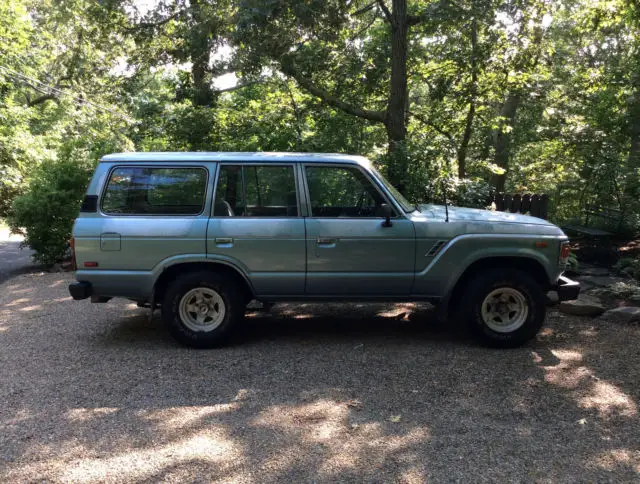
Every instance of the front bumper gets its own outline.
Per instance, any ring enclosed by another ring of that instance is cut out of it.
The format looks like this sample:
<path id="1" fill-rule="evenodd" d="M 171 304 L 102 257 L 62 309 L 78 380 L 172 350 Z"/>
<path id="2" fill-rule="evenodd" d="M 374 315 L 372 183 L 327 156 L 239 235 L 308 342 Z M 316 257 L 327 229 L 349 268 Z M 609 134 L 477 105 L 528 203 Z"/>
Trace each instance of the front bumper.
<path id="1" fill-rule="evenodd" d="M 560 276 L 557 283 L 552 289 L 557 292 L 559 301 L 574 300 L 578 298 L 580 291 L 580 283 L 576 281 L 570 279 L 565 276 Z"/>
<path id="2" fill-rule="evenodd" d="M 93 291 L 92 284 L 89 282 L 83 281 L 75 282 L 69 285 L 69 292 L 74 300 L 80 300 L 88 298 L 92 295 Z"/>

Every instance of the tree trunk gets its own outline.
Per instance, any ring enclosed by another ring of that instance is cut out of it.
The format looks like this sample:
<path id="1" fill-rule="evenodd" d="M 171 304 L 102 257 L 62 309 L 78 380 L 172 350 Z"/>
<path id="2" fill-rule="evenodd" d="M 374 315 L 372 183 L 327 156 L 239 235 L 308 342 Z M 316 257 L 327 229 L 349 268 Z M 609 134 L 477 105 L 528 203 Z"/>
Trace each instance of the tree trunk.
<path id="1" fill-rule="evenodd" d="M 206 53 L 202 53 L 197 57 L 192 59 L 193 63 L 192 67 L 193 89 L 193 93 L 192 102 L 194 106 L 199 107 L 204 106 L 209 107 L 213 106 L 213 99 L 214 99 L 210 76 L 208 72 L 209 55 L 208 51 Z"/>
<path id="2" fill-rule="evenodd" d="M 461 180 L 466 177 L 466 158 L 469 144 L 472 133 L 475 114 L 477 93 L 478 75 L 477 56 L 478 52 L 477 37 L 477 21 L 473 17 L 471 25 L 471 45 L 472 49 L 471 54 L 471 81 L 469 97 L 469 105 L 465 123 L 465 127 L 460 146 L 457 153 L 458 169 L 458 176 Z"/>
<path id="3" fill-rule="evenodd" d="M 192 67 L 191 71 L 192 75 L 193 89 L 192 102 L 195 107 L 212 107 L 214 103 L 214 95 L 211 80 L 212 82 L 209 66 L 211 46 L 210 45 L 210 38 L 212 33 L 207 26 L 206 19 L 201 7 L 200 0 L 192 0 L 191 5 L 191 14 L 196 23 L 191 33 L 191 50 L 190 55 L 192 63 Z"/>
<path id="4" fill-rule="evenodd" d="M 501 119 L 499 128 L 494 132 L 495 164 L 505 170 L 505 173 L 495 176 L 494 181 L 497 192 L 503 192 L 505 187 L 506 177 L 508 172 L 511 153 L 512 131 L 515 121 L 517 110 L 521 102 L 522 97 L 519 92 L 510 92 L 507 97 L 503 105 L 500 113 Z"/>
<path id="5" fill-rule="evenodd" d="M 405 190 L 408 167 L 408 162 L 405 145 L 407 131 L 406 114 L 408 97 L 407 88 L 407 53 L 408 31 L 407 0 L 393 0 L 391 18 L 391 73 L 388 106 L 385 121 L 386 130 L 388 138 L 389 172 L 390 181 L 402 192 Z"/>

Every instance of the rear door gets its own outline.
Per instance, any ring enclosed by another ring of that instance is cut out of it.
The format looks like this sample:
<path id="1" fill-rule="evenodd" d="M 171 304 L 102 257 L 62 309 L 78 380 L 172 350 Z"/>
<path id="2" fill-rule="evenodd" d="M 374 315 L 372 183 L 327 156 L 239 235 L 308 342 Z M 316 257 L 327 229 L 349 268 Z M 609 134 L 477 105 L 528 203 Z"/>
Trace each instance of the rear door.
<path id="1" fill-rule="evenodd" d="M 222 163 L 219 169 L 212 215 L 207 232 L 207 257 L 227 261 L 239 267 L 247 273 L 259 296 L 304 294 L 306 257 L 304 220 L 301 216 L 298 183 L 295 174 L 295 164 L 276 164 L 272 163 L 254 164 Z"/>
<path id="2" fill-rule="evenodd" d="M 415 234 L 413 223 L 397 212 L 392 219 L 392 226 L 384 227 L 382 221 L 381 204 L 386 203 L 393 207 L 367 173 L 359 165 L 305 164 L 304 169 L 310 214 L 306 219 L 307 271 L 306 292 L 311 295 L 409 295 L 414 275 Z"/>

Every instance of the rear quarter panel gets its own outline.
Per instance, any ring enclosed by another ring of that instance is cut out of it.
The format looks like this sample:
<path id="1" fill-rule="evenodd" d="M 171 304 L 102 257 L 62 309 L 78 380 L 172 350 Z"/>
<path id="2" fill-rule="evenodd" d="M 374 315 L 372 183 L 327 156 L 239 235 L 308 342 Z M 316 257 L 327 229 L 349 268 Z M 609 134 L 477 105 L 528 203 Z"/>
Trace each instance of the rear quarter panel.
<path id="1" fill-rule="evenodd" d="M 211 204 L 213 178 L 215 174 L 216 163 L 182 163 L 178 166 L 198 166 L 208 170 L 207 190 L 203 212 L 195 216 L 131 216 L 127 215 L 115 216 L 102 214 L 100 199 L 96 213 L 81 213 L 75 222 L 73 231 L 77 264 L 79 269 L 76 274 L 77 279 L 91 282 L 99 295 L 145 298 L 150 296 L 155 275 L 159 272 L 158 268 L 176 256 L 189 259 L 198 260 L 206 258 L 206 234 Z M 87 191 L 87 195 L 97 195 L 101 197 L 110 172 L 115 167 L 124 163 L 101 163 L 98 166 Z M 117 243 L 106 250 L 107 246 L 101 236 L 119 239 L 119 251 Z M 97 262 L 98 266 L 94 268 L 84 268 L 85 262 Z M 177 166 L 171 163 L 153 163 L 154 167 Z M 125 165 L 148 166 L 143 163 Z"/>

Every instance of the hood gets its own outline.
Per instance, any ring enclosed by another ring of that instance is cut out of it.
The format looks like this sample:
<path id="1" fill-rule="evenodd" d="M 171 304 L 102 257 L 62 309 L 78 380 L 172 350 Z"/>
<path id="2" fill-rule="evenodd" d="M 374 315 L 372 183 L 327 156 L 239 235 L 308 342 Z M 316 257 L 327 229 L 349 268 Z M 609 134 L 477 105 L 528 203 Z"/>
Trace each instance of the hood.
<path id="1" fill-rule="evenodd" d="M 549 226 L 554 225 L 543 219 L 535 217 L 507 212 L 494 211 L 478 209 L 448 206 L 449 221 L 473 222 L 471 221 L 485 222 L 508 223 L 543 225 Z M 442 205 L 422 204 L 418 206 L 418 210 L 425 216 L 444 220 L 446 216 L 445 207 Z"/>

